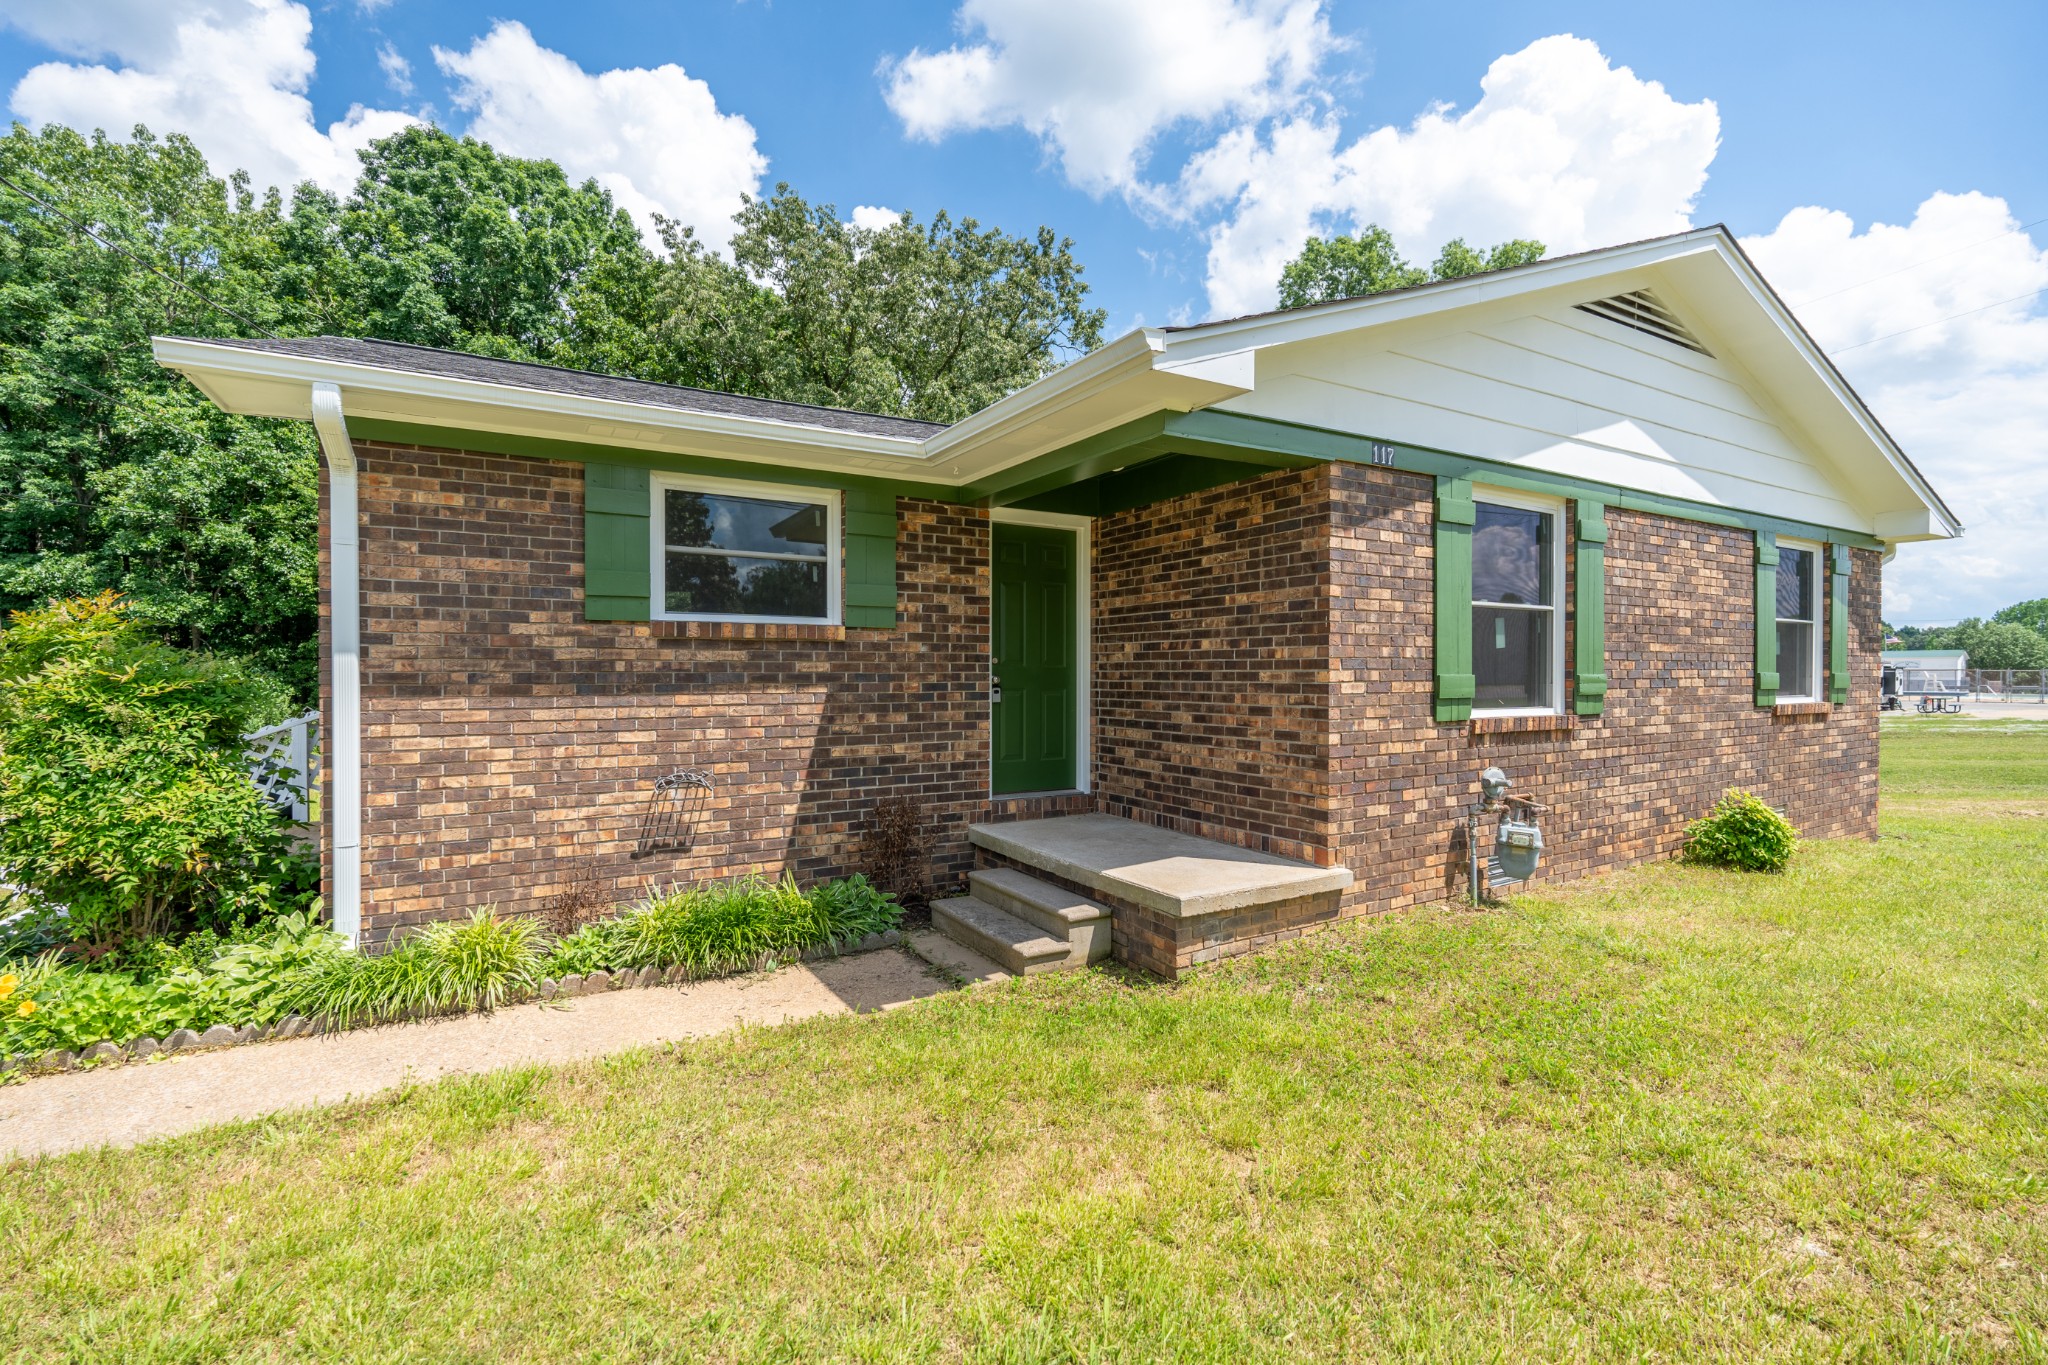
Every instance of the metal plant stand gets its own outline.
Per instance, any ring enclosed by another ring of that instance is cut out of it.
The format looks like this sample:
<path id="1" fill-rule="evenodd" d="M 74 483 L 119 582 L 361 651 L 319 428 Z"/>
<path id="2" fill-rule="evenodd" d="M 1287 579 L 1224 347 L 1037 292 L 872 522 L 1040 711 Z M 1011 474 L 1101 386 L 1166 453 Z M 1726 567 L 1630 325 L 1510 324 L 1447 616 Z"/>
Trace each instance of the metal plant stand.
<path id="1" fill-rule="evenodd" d="M 697 825 L 712 790 L 712 777 L 707 771 L 696 769 L 682 769 L 656 780 L 631 859 L 636 860 L 664 852 L 688 852 L 692 846 Z"/>

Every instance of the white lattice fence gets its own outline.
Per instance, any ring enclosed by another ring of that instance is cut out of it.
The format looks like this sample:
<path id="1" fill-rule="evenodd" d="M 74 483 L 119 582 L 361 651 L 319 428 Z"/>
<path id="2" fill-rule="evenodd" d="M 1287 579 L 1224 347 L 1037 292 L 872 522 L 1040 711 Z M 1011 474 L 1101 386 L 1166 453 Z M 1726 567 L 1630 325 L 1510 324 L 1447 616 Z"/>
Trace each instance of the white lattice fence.
<path id="1" fill-rule="evenodd" d="M 310 795 L 317 788 L 319 753 L 319 712 L 309 712 L 245 736 L 251 778 L 268 799 L 298 823 L 310 820 Z"/>

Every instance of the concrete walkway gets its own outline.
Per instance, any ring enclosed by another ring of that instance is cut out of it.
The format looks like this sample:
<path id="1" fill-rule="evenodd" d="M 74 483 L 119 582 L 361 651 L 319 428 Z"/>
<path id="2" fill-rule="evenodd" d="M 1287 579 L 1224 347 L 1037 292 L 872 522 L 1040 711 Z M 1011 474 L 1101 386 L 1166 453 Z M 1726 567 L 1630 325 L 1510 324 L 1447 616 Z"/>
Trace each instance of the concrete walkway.
<path id="1" fill-rule="evenodd" d="M 526 1004 L 497 1012 L 172 1056 L 97 1070 L 36 1077 L 0 1089 L 0 1159 L 58 1153 L 106 1145 L 126 1146 L 215 1124 L 370 1095 L 406 1084 L 523 1065 L 568 1063 L 635 1047 L 716 1034 L 744 1024 L 775 1024 L 799 1018 L 890 1009 L 953 988 L 953 979 L 910 952 L 891 949 L 782 969 L 765 975 L 579 997 L 559 1004 Z M 978 976 L 970 962 L 962 976 Z"/>

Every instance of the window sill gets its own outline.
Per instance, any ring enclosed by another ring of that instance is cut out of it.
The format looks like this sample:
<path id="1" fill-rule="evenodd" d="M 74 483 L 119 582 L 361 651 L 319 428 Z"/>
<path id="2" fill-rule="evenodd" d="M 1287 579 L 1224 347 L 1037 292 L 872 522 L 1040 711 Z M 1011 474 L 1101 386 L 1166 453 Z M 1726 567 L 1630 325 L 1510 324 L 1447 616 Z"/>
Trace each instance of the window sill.
<path id="1" fill-rule="evenodd" d="M 1826 716 L 1831 714 L 1834 708 L 1832 704 L 1824 701 L 1793 701 L 1776 703 L 1771 709 L 1774 718 L 1790 718 Z"/>
<path id="2" fill-rule="evenodd" d="M 1564 713 L 1516 714 L 1489 715 L 1475 712 L 1467 723 L 1471 734 L 1525 733 L 1571 731 L 1577 729 L 1577 716 Z"/>
<path id="3" fill-rule="evenodd" d="M 796 640 L 837 641 L 846 639 L 846 627 L 836 624 L 785 622 L 730 622 L 655 620 L 648 623 L 655 639 L 726 640 Z"/>

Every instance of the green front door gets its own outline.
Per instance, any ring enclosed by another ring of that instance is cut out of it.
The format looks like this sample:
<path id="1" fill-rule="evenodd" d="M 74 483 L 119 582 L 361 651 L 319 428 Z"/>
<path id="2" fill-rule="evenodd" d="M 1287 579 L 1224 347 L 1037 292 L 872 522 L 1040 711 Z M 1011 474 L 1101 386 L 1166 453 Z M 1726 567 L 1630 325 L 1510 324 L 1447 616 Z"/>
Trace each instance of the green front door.
<path id="1" fill-rule="evenodd" d="M 996 522 L 992 528 L 992 793 L 1001 795 L 1077 788 L 1077 710 L 1076 531 Z"/>

